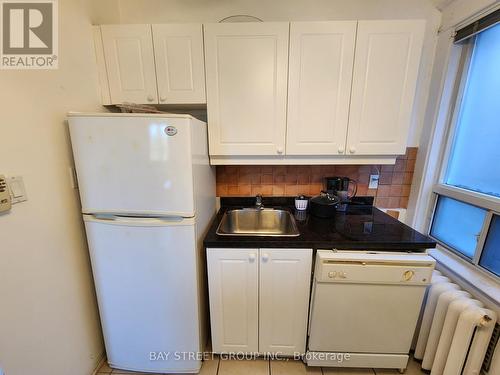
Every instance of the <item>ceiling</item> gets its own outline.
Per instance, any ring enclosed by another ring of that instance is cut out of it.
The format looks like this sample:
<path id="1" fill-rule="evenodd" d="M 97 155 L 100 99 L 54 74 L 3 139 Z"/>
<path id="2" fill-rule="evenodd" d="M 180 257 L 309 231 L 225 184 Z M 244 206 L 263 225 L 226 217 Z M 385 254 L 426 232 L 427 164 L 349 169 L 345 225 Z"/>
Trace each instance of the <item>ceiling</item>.
<path id="1" fill-rule="evenodd" d="M 440 10 L 442 10 L 443 9 L 455 0 L 429 0 Z"/>

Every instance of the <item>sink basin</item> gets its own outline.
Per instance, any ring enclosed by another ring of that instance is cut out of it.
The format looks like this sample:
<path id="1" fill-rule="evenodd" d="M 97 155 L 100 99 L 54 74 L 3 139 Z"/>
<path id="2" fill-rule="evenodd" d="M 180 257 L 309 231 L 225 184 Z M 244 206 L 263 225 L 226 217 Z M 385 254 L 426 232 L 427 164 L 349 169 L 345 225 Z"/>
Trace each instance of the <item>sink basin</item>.
<path id="1" fill-rule="evenodd" d="M 261 236 L 275 236 L 292 237 L 300 235 L 293 217 L 289 211 L 278 209 L 261 209 L 245 208 L 243 209 L 234 209 L 226 211 L 216 232 L 219 235 Z"/>

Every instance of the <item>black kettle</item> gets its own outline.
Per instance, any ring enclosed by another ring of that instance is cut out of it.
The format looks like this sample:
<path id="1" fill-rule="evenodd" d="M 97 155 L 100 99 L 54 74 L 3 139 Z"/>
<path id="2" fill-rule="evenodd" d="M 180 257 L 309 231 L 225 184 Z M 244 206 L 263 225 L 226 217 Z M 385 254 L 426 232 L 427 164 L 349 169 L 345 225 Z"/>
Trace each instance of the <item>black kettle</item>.
<path id="1" fill-rule="evenodd" d="M 310 207 L 309 209 L 311 214 L 317 217 L 324 218 L 331 218 L 335 216 L 337 206 L 340 201 L 337 196 L 331 194 L 325 191 L 321 191 L 320 195 L 311 198 L 309 205 Z"/>

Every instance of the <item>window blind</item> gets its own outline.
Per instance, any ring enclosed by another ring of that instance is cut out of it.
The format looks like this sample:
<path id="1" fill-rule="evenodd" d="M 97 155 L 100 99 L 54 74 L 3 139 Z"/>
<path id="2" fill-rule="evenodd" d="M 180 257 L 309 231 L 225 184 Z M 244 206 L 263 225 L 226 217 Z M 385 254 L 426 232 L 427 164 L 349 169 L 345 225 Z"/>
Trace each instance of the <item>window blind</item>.
<path id="1" fill-rule="evenodd" d="M 500 23 L 500 9 L 495 11 L 468 25 L 456 31 L 454 38 L 454 42 L 457 43 L 461 42 L 489 28 L 499 23 Z"/>

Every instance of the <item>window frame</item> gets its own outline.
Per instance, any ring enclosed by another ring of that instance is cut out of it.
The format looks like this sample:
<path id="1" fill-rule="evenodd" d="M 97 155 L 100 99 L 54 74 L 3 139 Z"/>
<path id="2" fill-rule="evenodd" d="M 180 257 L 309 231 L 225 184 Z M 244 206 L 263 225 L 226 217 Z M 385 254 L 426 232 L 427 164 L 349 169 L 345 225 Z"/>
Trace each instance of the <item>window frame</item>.
<path id="1" fill-rule="evenodd" d="M 440 247 L 456 255 L 473 266 L 482 273 L 495 280 L 500 282 L 500 276 L 499 276 L 483 267 L 479 264 L 491 223 L 494 215 L 500 216 L 500 198 L 493 196 L 445 184 L 445 180 L 449 165 L 450 159 L 457 133 L 458 125 L 464 94 L 468 86 L 469 70 L 474 53 L 477 36 L 474 36 L 462 43 L 458 65 L 449 110 L 450 115 L 447 121 L 446 128 L 443 139 L 444 143 L 440 155 L 440 161 L 437 166 L 437 177 L 432 187 L 430 218 L 427 228 L 428 235 L 436 241 Z M 431 235 L 431 231 L 434 221 L 439 196 L 443 196 L 475 206 L 487 210 L 486 215 L 476 242 L 476 246 L 472 259 L 468 257 L 464 254 L 439 240 Z"/>

